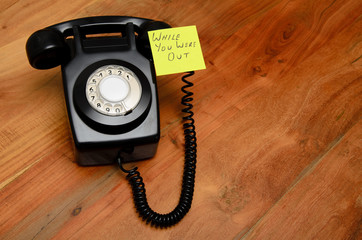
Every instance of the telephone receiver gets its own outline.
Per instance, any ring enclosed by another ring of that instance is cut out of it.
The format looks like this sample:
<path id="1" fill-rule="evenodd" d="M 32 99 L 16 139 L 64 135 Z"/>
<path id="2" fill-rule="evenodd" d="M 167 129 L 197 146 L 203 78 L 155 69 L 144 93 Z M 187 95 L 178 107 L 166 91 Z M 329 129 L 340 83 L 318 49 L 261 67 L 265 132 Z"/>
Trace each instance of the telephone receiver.
<path id="1" fill-rule="evenodd" d="M 137 168 L 127 170 L 122 167 L 122 163 L 150 158 L 155 155 L 160 137 L 160 127 L 157 86 L 155 73 L 148 35 L 148 31 L 172 27 L 165 22 L 142 18 L 119 16 L 102 16 L 77 19 L 56 24 L 34 32 L 29 38 L 26 44 L 26 51 L 30 65 L 37 69 L 49 69 L 61 65 L 64 90 L 68 116 L 73 139 L 76 160 L 79 165 L 86 166 L 118 163 L 121 170 L 125 172 L 133 190 L 135 206 L 141 217 L 148 223 L 157 227 L 169 227 L 180 221 L 190 209 L 193 195 L 196 161 L 196 135 L 191 102 L 193 93 L 186 89 L 194 85 L 189 81 L 185 79 L 194 73 L 192 71 L 181 78 L 186 85 L 182 88 L 184 95 L 181 102 L 185 107 L 182 111 L 184 112 L 185 158 L 184 176 L 180 200 L 175 209 L 167 214 L 158 214 L 149 207 L 147 202 L 144 185 Z"/>
<path id="2" fill-rule="evenodd" d="M 28 40 L 26 45 L 26 49 L 29 61 L 32 66 L 37 69 L 49 69 L 65 63 L 71 59 L 74 54 L 82 50 L 89 51 L 95 50 L 101 51 L 101 49 L 113 51 L 111 49 L 124 48 L 122 49 L 137 47 L 138 51 L 144 55 L 148 59 L 152 58 L 147 32 L 159 29 L 170 28 L 171 26 L 164 22 L 141 18 L 121 16 L 102 16 L 98 17 L 91 17 L 72 20 L 53 25 L 33 33 Z M 86 34 L 100 34 L 102 33 L 121 33 L 128 38 L 114 40 L 109 37 L 106 41 L 91 39 L 86 38 Z M 78 49 L 74 49 L 75 45 Z"/>

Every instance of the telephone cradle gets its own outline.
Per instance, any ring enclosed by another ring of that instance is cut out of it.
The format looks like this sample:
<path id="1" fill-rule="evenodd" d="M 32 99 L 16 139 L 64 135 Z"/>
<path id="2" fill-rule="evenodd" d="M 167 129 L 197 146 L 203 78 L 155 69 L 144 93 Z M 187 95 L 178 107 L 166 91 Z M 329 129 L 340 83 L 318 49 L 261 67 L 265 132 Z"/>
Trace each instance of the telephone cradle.
<path id="1" fill-rule="evenodd" d="M 148 205 L 143 181 L 137 168 L 127 170 L 123 168 L 122 163 L 150 158 L 155 155 L 160 137 L 160 128 L 157 85 L 151 50 L 147 32 L 172 27 L 166 23 L 149 19 L 121 16 L 104 16 L 77 19 L 56 24 L 37 31 L 30 36 L 26 44 L 26 49 L 29 62 L 35 69 L 48 69 L 61 65 L 63 82 L 68 118 L 73 138 L 75 157 L 78 164 L 82 166 L 100 165 L 117 163 L 122 171 L 126 173 L 133 192 L 133 197 L 136 208 L 143 220 L 155 227 L 169 227 L 176 224 L 184 217 L 191 207 L 194 189 L 196 162 L 196 135 L 191 102 L 193 93 L 187 89 L 194 84 L 185 79 L 195 73 L 190 72 L 183 76 L 182 80 L 185 84 L 181 89 L 184 94 L 181 101 L 184 106 L 183 112 L 185 143 L 185 161 L 182 188 L 179 202 L 173 211 L 167 214 L 160 214 L 153 211 Z"/>

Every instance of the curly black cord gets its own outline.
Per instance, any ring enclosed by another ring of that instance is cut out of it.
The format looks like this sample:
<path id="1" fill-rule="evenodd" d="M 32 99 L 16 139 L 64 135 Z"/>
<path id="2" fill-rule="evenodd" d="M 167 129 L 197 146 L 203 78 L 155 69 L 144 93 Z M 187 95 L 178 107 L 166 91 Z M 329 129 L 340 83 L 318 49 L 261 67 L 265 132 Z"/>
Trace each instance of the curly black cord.
<path id="1" fill-rule="evenodd" d="M 136 167 L 130 170 L 127 170 L 122 167 L 122 161 L 121 156 L 117 159 L 120 169 L 126 173 L 127 173 L 127 179 L 132 187 L 134 203 L 139 214 L 142 219 L 153 226 L 158 227 L 169 227 L 178 223 L 187 213 L 191 207 L 193 196 L 195 180 L 196 160 L 196 135 L 192 109 L 194 107 L 191 103 L 193 93 L 185 89 L 193 86 L 193 84 L 185 79 L 191 76 L 195 73 L 192 71 L 182 77 L 182 81 L 187 84 L 180 89 L 186 94 L 182 97 L 181 103 L 186 107 L 181 111 L 188 114 L 182 118 L 186 122 L 183 124 L 185 141 L 185 160 L 182 187 L 180 198 L 178 204 L 172 212 L 165 214 L 160 214 L 152 210 L 147 202 L 145 186 L 142 178 Z"/>

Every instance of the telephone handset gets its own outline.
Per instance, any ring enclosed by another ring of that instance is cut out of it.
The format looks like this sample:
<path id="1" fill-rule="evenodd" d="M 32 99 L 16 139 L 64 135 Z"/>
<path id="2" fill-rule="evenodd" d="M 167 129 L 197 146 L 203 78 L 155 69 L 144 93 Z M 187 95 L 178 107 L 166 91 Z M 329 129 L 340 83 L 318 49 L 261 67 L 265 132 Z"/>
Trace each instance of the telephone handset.
<path id="1" fill-rule="evenodd" d="M 64 89 L 68 115 L 73 138 L 76 159 L 79 165 L 85 166 L 117 163 L 122 171 L 128 173 L 127 177 L 132 187 L 136 209 L 144 220 L 154 226 L 167 227 L 174 225 L 182 219 L 190 209 L 193 195 L 196 163 L 196 135 L 191 102 L 193 93 L 186 89 L 194 85 L 186 79 L 194 73 L 190 72 L 181 78 L 186 85 L 182 88 L 184 95 L 181 102 L 185 106 L 184 111 L 185 163 L 183 181 L 180 200 L 175 209 L 167 214 L 161 214 L 154 212 L 148 205 L 144 185 L 137 168 L 127 170 L 122 167 L 122 162 L 135 161 L 153 157 L 156 151 L 160 135 L 158 100 L 156 81 L 151 50 L 147 32 L 153 30 L 171 28 L 167 23 L 141 18 L 118 16 L 103 16 L 77 19 L 53 25 L 33 33 L 29 38 L 26 44 L 27 55 L 30 63 L 35 69 L 48 69 L 61 65 Z"/>

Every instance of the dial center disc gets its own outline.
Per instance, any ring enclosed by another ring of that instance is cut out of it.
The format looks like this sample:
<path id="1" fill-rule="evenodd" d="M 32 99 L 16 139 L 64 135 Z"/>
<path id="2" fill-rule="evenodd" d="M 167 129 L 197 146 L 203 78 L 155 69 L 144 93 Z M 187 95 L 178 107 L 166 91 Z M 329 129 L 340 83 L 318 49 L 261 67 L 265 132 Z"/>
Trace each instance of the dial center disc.
<path id="1" fill-rule="evenodd" d="M 101 96 L 105 99 L 111 102 L 117 102 L 121 101 L 127 97 L 130 91 L 130 87 L 128 83 L 123 77 L 119 76 L 112 75 L 104 78 L 100 83 L 99 88 Z"/>

